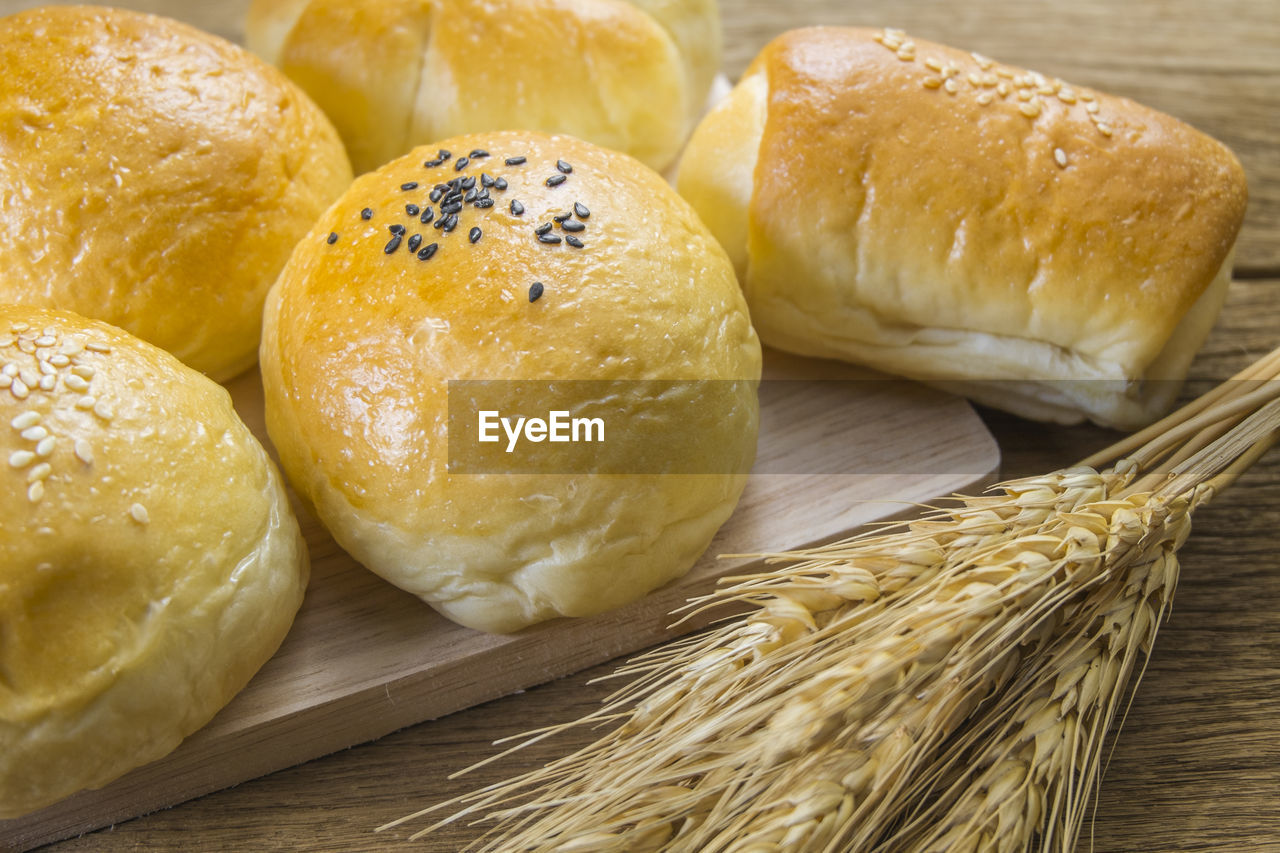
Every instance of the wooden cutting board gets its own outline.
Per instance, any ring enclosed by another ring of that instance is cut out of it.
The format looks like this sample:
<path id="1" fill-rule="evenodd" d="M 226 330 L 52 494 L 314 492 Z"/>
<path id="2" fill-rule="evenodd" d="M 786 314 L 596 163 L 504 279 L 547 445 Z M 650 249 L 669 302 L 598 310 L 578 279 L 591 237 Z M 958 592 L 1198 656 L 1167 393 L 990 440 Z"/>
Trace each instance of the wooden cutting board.
<path id="1" fill-rule="evenodd" d="M 312 578 L 305 602 L 284 645 L 232 703 L 168 757 L 129 774 L 98 791 L 85 792 L 25 818 L 0 822 L 0 848 L 23 850 L 129 818 L 366 741 L 633 652 L 706 623 L 708 616 L 672 627 L 670 613 L 690 597 L 711 589 L 718 577 L 760 566 L 750 558 L 716 559 L 719 554 L 794 549 L 836 539 L 869 522 L 913 511 L 913 505 L 946 494 L 978 488 L 992 479 L 1000 462 L 996 444 L 967 402 L 903 381 L 880 378 L 844 366 L 767 353 L 757 465 L 738 508 L 690 574 L 633 605 L 599 617 L 546 623 L 509 636 L 488 635 L 454 625 L 414 598 L 366 571 L 340 549 L 316 520 L 299 509 L 312 560 Z M 239 412 L 255 433 L 265 441 L 260 381 L 254 372 L 229 386 Z"/>

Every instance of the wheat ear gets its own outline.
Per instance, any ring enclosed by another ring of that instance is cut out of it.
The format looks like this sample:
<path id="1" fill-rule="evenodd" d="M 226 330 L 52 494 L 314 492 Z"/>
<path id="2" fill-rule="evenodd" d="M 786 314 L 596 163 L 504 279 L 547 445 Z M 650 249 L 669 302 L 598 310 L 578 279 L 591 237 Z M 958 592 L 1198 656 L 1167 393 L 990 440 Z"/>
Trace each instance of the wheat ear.
<path id="1" fill-rule="evenodd" d="M 1179 490 L 1132 490 L 1177 445 L 1157 436 L 1162 452 L 1145 445 L 1103 472 L 1078 468 L 1011 482 L 889 531 L 810 551 L 771 556 L 771 570 L 732 581 L 696 606 L 735 602 L 753 609 L 702 635 L 659 650 L 624 669 L 635 680 L 580 723 L 619 719 L 622 723 L 585 748 L 539 769 L 442 805 L 460 807 L 445 823 L 485 812 L 496 824 L 472 846 L 485 850 L 750 851 L 869 849 L 879 841 L 924 825 L 918 803 L 922 784 L 966 798 L 964 785 L 952 784 L 938 760 L 954 751 L 947 739 L 973 730 L 965 721 L 996 705 L 1010 687 L 1037 680 L 1037 662 L 1065 653 L 1061 640 L 1091 597 L 1106 600 L 1102 590 L 1181 545 L 1193 505 L 1194 483 L 1206 481 L 1274 432 L 1279 412 L 1233 426 L 1219 442 L 1160 473 Z M 1023 799 L 1022 838 L 1035 837 L 1043 817 Z M 1238 401 L 1218 401 L 1197 410 L 1202 422 L 1214 411 L 1244 412 Z"/>

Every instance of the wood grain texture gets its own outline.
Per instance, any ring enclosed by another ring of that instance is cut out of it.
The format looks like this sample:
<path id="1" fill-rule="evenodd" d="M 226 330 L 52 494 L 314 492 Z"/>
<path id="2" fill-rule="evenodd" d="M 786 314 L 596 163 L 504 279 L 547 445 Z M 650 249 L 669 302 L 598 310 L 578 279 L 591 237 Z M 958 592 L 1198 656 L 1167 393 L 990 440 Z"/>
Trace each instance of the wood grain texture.
<path id="1" fill-rule="evenodd" d="M 1274 0 L 1153 0 L 1057 2 L 1046 0 L 967 0 L 963 5 L 909 0 L 720 0 L 726 33 L 726 72 L 736 75 L 766 41 L 787 27 L 816 23 L 891 25 L 1143 101 L 1178 116 L 1233 146 L 1250 176 L 1251 203 L 1237 258 L 1237 280 L 1216 330 L 1193 366 L 1192 392 L 1224 378 L 1280 342 L 1280 20 Z M 1182 582 L 1104 779 L 1096 815 L 1081 851 L 1276 851 L 1280 846 L 1280 661 L 1280 451 L 1273 451 L 1231 489 L 1197 515 L 1191 539 L 1182 553 Z M 557 756 L 589 738 L 582 732 L 537 746 L 458 781 L 446 775 L 493 753 L 490 740 L 569 720 L 593 709 L 613 685 L 587 683 L 612 671 L 609 664 L 391 735 L 374 742 L 47 849 L 52 853 L 179 850 L 452 851 L 474 834 L 455 828 L 413 844 L 402 831 L 372 835 L 373 826 Z M 986 410 L 980 413 L 1000 443 L 1006 476 L 1043 472 L 1083 457 L 1117 437 L 1104 429 L 1039 426 Z M 167 9 L 224 35 L 238 35 L 244 0 L 151 1 L 151 9 Z M 35 3 L 0 0 L 0 13 Z"/>

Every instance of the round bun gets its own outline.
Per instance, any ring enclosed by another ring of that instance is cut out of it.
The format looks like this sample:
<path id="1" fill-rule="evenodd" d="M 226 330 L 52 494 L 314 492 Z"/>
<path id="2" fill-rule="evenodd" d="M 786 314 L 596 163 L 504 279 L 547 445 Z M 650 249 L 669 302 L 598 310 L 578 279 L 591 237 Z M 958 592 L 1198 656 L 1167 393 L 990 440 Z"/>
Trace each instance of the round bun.
<path id="1" fill-rule="evenodd" d="M 715 0 L 405 0 L 390 7 L 382 0 L 254 0 L 245 25 L 249 48 L 280 67 L 315 99 L 337 125 L 358 173 L 371 170 L 425 142 L 459 134 L 514 128 L 566 133 L 630 154 L 659 170 L 671 163 L 703 107 L 720 64 L 720 26 Z"/>
<path id="2" fill-rule="evenodd" d="M 279 477 L 259 443 L 237 418 L 226 391 L 168 354 L 110 326 L 63 311 L 0 305 L 0 463 L 6 483 L 0 491 L 0 627 L 0 818 L 18 817 L 85 788 L 94 788 L 170 751 L 229 701 L 278 647 L 300 605 L 309 569 L 304 544 Z"/>
<path id="3" fill-rule="evenodd" d="M 264 295 L 299 237 L 350 181 L 350 168 L 339 137 L 319 109 L 280 72 L 231 43 L 166 18 L 95 7 L 49 7 L 9 16 L 0 27 L 0 177 L 0 301 L 67 309 L 112 323 L 167 350 L 215 379 L 226 379 L 251 366 L 256 357 Z"/>
<path id="4" fill-rule="evenodd" d="M 624 604 L 688 570 L 737 503 L 755 450 L 760 349 L 727 257 L 689 207 L 653 172 L 631 158 L 567 137 L 520 131 L 458 137 L 415 152 L 357 180 L 300 243 L 268 300 L 261 357 L 268 427 L 286 473 L 344 548 L 363 564 L 464 625 L 504 633 L 553 616 L 592 614 Z M 448 380 L 672 380 L 674 384 L 656 407 L 613 387 L 615 411 L 606 438 L 641 424 L 662 439 L 664 470 L 684 470 L 689 476 L 655 475 L 649 461 L 633 460 L 640 471 L 624 476 L 577 471 L 547 474 L 450 473 L 450 442 L 462 437 L 449 429 Z M 444 214 L 429 195 L 437 183 L 470 179 L 487 195 L 461 207 L 453 231 L 432 227 Z M 423 167 L 438 160 L 440 146 L 453 154 L 443 165 Z M 488 152 L 457 169 L 460 156 Z M 425 210 L 408 216 L 406 204 Z"/>

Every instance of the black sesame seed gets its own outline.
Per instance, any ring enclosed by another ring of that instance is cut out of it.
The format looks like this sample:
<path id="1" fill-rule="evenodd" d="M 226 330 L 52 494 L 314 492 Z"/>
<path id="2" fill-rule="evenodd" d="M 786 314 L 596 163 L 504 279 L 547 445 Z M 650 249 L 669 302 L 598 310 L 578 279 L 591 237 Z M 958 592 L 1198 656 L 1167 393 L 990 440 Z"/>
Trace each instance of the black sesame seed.
<path id="1" fill-rule="evenodd" d="M 476 183 L 476 178 L 473 176 L 468 176 L 462 179 L 459 186 L 464 190 L 468 190 L 474 188 Z"/>
<path id="2" fill-rule="evenodd" d="M 494 183 L 494 187 L 499 190 L 506 190 L 508 186 L 508 183 L 505 178 L 498 177 Z"/>
<path id="3" fill-rule="evenodd" d="M 461 200 L 453 200 L 445 203 L 441 205 L 440 211 L 442 215 L 454 214 L 461 211 L 463 205 Z"/>
<path id="4" fill-rule="evenodd" d="M 538 226 L 534 229 L 534 233 L 539 236 L 546 234 L 551 231 L 553 225 L 549 221 Z"/>
<path id="5" fill-rule="evenodd" d="M 452 155 L 450 151 L 441 148 L 438 152 L 438 157 L 442 162 L 448 160 Z"/>
<path id="6" fill-rule="evenodd" d="M 395 235 L 403 235 L 405 232 L 405 226 L 401 224 L 393 224 L 388 226 L 388 231 Z"/>
<path id="7" fill-rule="evenodd" d="M 487 189 L 483 189 L 475 196 L 475 200 L 481 200 L 486 199 L 490 197 L 490 191 Z"/>
<path id="8" fill-rule="evenodd" d="M 478 209 L 483 209 L 493 207 L 495 202 L 492 198 L 482 198 L 474 202 L 473 206 Z"/>
<path id="9" fill-rule="evenodd" d="M 564 239 L 567 244 L 575 248 L 583 248 L 584 246 L 583 242 L 575 236 L 569 233 Z"/>
<path id="10" fill-rule="evenodd" d="M 514 157 L 510 157 L 505 160 L 505 164 L 509 166 L 515 166 L 524 164 L 527 158 L 524 156 L 516 156 Z"/>
<path id="11" fill-rule="evenodd" d="M 529 287 L 528 298 L 531 303 L 536 301 L 543 295 L 544 289 L 544 285 L 540 282 L 535 282 Z"/>
<path id="12" fill-rule="evenodd" d="M 400 189 L 403 191 L 410 191 L 418 188 L 419 184 L 416 182 L 407 182 L 400 185 Z"/>
<path id="13" fill-rule="evenodd" d="M 572 220 L 562 221 L 561 225 L 562 229 L 568 232 L 580 232 L 585 230 L 585 225 L 581 222 Z"/>
<path id="14" fill-rule="evenodd" d="M 458 216 L 455 214 L 450 214 L 445 219 L 443 229 L 446 232 L 450 232 L 454 230 L 458 223 Z"/>
<path id="15" fill-rule="evenodd" d="M 495 182 L 494 178 L 487 173 L 482 173 L 480 177 L 480 182 L 483 187 L 490 187 L 494 186 Z"/>
<path id="16" fill-rule="evenodd" d="M 472 227 L 469 232 L 469 241 L 473 244 L 479 241 L 482 235 L 482 230 L 478 227 Z"/>
<path id="17" fill-rule="evenodd" d="M 427 207 L 422 213 L 420 220 L 423 224 L 429 223 L 434 217 L 435 213 L 433 207 Z"/>
<path id="18" fill-rule="evenodd" d="M 442 213 L 441 216 L 433 223 L 433 228 L 438 229 L 443 229 L 444 225 L 446 224 L 448 217 Z"/>
<path id="19" fill-rule="evenodd" d="M 406 214 L 410 216 L 417 216 L 420 212 L 420 208 L 415 204 L 407 204 L 405 208 Z"/>
<path id="20" fill-rule="evenodd" d="M 445 190 L 441 187 L 437 187 L 431 191 L 429 197 L 432 202 L 439 202 Z"/>
<path id="21" fill-rule="evenodd" d="M 469 158 L 464 156 L 459 158 L 455 163 L 455 170 L 460 171 L 465 168 L 469 163 Z"/>
<path id="22" fill-rule="evenodd" d="M 481 149 L 475 149 L 470 152 L 469 157 L 472 159 L 476 159 L 488 157 L 490 156 L 489 152 L 485 150 Z"/>
<path id="23" fill-rule="evenodd" d="M 525 209 L 520 201 L 513 199 L 510 205 L 510 212 L 514 215 L 519 216 L 524 213 Z"/>
<path id="24" fill-rule="evenodd" d="M 463 197 L 463 202 L 469 203 L 475 200 L 477 196 L 477 190 L 473 187 L 469 189 Z"/>
<path id="25" fill-rule="evenodd" d="M 331 245 L 335 243 L 338 239 L 339 235 L 335 232 L 330 232 L 327 239 L 327 243 Z"/>
<path id="26" fill-rule="evenodd" d="M 433 242 L 424 247 L 417 253 L 417 257 L 421 260 L 428 260 L 435 254 L 438 248 L 438 243 Z"/>
<path id="27" fill-rule="evenodd" d="M 574 202 L 574 208 L 575 214 L 581 219 L 587 219 L 590 215 L 590 211 L 586 206 L 579 202 Z"/>
<path id="28" fill-rule="evenodd" d="M 366 207 L 361 211 L 360 215 L 362 220 L 369 220 L 372 218 L 373 212 L 371 208 Z"/>
<path id="29" fill-rule="evenodd" d="M 566 175 L 572 173 L 573 167 L 567 162 L 562 159 L 558 159 L 556 165 L 557 169 L 562 173 Z"/>
<path id="30" fill-rule="evenodd" d="M 567 176 L 563 174 L 557 174 L 547 178 L 545 182 L 548 187 L 554 187 L 563 183 L 567 180 Z"/>
<path id="31" fill-rule="evenodd" d="M 395 252 L 401 244 L 402 236 L 401 234 L 394 234 L 385 246 L 384 249 L 384 254 L 391 254 Z"/>
<path id="32" fill-rule="evenodd" d="M 422 240 L 421 234 L 415 234 L 409 237 L 407 244 L 408 250 L 411 252 L 416 252 Z"/>
<path id="33" fill-rule="evenodd" d="M 443 161 L 439 159 L 424 161 L 423 165 L 427 168 L 434 168 L 442 165 Z"/>
<path id="34" fill-rule="evenodd" d="M 553 221 L 557 223 L 562 223 L 573 216 L 573 212 L 566 212 L 564 213 L 558 214 L 552 217 Z"/>
<path id="35" fill-rule="evenodd" d="M 543 243 L 552 244 L 558 244 L 562 242 L 561 237 L 554 234 L 547 233 L 545 234 L 538 235 L 538 240 Z"/>

